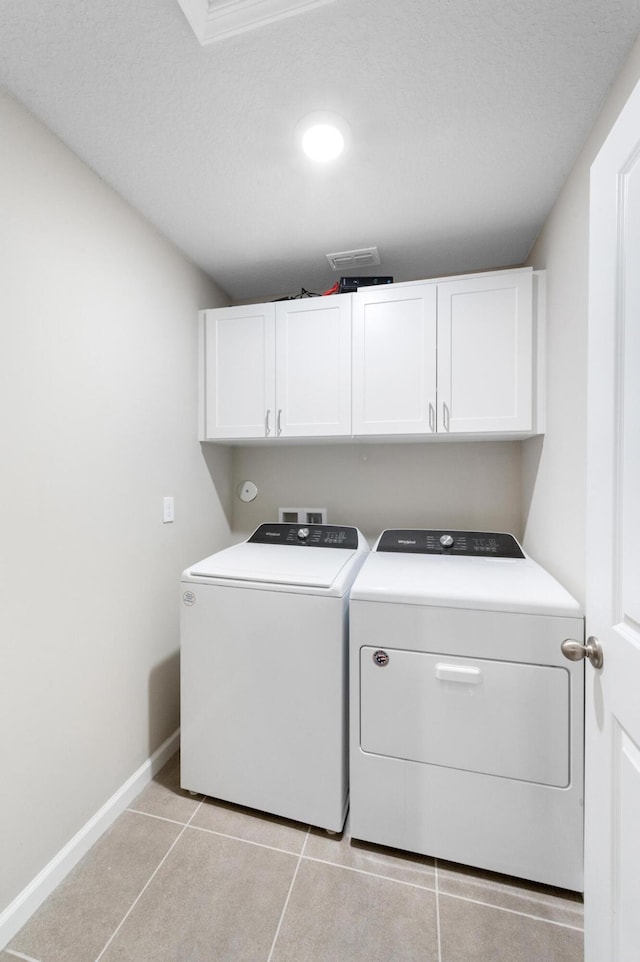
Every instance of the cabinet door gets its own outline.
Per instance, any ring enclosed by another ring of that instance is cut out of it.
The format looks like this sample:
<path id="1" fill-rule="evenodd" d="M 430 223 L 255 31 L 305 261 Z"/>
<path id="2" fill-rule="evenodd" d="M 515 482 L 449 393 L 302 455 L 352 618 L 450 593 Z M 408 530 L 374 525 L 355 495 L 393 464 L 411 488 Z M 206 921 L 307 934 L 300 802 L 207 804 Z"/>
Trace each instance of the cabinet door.
<path id="1" fill-rule="evenodd" d="M 220 439 L 263 438 L 275 432 L 275 398 L 274 375 L 275 351 L 275 308 L 273 304 L 256 305 L 209 310 L 201 313 L 201 349 L 203 360 L 202 409 L 204 413 L 203 439 Z"/>
<path id="2" fill-rule="evenodd" d="M 351 434 L 351 294 L 345 294 L 283 302 L 276 304 L 276 434 L 282 437 L 346 436 Z"/>
<path id="3" fill-rule="evenodd" d="M 354 326 L 353 411 L 354 435 L 432 434 L 436 428 L 436 287 L 433 283 L 403 288 L 367 288 L 354 294 L 353 322 Z"/>
<path id="4" fill-rule="evenodd" d="M 438 432 L 519 432 L 531 430 L 533 425 L 532 383 L 533 335 L 532 306 L 532 271 L 526 270 L 463 279 L 438 285 Z"/>

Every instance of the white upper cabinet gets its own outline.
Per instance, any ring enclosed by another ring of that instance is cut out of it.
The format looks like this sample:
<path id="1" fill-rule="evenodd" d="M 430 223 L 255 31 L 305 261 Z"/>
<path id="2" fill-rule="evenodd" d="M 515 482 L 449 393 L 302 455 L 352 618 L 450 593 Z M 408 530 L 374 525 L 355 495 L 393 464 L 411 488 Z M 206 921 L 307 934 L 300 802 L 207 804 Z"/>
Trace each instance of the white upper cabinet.
<path id="1" fill-rule="evenodd" d="M 312 437 L 347 436 L 351 434 L 351 294 L 278 302 L 276 308 L 276 437 Z"/>
<path id="2" fill-rule="evenodd" d="M 437 432 L 460 433 L 529 432 L 533 427 L 533 341 L 532 270 L 523 270 L 466 278 L 437 284 L 438 394 Z"/>
<path id="3" fill-rule="evenodd" d="M 336 296 L 209 310 L 201 313 L 202 396 L 201 440 L 245 440 L 266 438 L 347 436 L 351 434 L 351 295 Z"/>
<path id="4" fill-rule="evenodd" d="M 361 288 L 357 293 L 210 310 L 201 313 L 201 372 L 200 439 L 233 441 L 360 437 L 448 438 L 526 437 L 543 430 L 542 356 L 544 283 L 542 274 L 523 268 L 415 283 Z"/>
<path id="5" fill-rule="evenodd" d="M 215 309 L 202 312 L 200 333 L 202 366 L 201 375 L 203 379 L 201 411 L 202 420 L 200 434 L 201 440 L 264 438 L 275 432 L 275 307 L 272 303 L 249 306 Z"/>
<path id="6" fill-rule="evenodd" d="M 353 434 L 358 435 L 404 435 L 433 433 L 436 428 L 436 285 L 420 284 L 409 287 L 369 287 L 356 292 L 353 302 Z"/>

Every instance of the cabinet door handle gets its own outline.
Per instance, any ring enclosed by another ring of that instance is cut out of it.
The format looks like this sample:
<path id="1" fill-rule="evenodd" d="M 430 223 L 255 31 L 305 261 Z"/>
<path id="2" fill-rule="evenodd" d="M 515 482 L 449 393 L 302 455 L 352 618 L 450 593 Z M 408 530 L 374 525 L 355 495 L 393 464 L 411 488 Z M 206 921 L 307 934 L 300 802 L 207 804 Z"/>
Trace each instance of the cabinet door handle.
<path id="1" fill-rule="evenodd" d="M 270 425 L 270 418 L 271 410 L 267 409 L 265 420 L 265 436 L 269 436 L 271 432 Z"/>
<path id="2" fill-rule="evenodd" d="M 281 421 L 282 409 L 278 409 L 277 416 L 277 421 L 276 430 L 277 436 L 281 436 Z"/>
<path id="3" fill-rule="evenodd" d="M 449 431 L 450 422 L 449 417 L 449 409 L 446 403 L 443 402 L 443 423 L 445 431 Z"/>
<path id="4" fill-rule="evenodd" d="M 429 410 L 428 414 L 430 431 L 435 434 L 435 410 L 434 406 L 430 401 L 429 406 Z"/>

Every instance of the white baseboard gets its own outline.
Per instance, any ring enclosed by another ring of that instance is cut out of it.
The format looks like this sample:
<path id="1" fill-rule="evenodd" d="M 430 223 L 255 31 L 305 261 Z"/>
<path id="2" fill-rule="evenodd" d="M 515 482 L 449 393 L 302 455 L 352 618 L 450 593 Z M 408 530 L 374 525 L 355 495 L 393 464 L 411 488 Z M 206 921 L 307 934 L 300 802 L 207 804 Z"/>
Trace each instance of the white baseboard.
<path id="1" fill-rule="evenodd" d="M 0 951 L 4 948 L 35 911 L 117 818 L 130 804 L 179 748 L 179 729 L 169 737 L 111 797 L 7 907 L 0 915 Z"/>

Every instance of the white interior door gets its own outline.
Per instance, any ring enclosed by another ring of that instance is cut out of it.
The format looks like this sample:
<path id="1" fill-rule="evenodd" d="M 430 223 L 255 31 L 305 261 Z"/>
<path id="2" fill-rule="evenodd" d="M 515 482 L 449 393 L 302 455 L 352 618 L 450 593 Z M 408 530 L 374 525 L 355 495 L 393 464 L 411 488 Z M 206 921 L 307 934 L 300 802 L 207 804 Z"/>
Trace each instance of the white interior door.
<path id="1" fill-rule="evenodd" d="M 585 936 L 585 962 L 636 962 L 640 957 L 640 88 L 638 84 L 592 167 L 591 196 L 589 343 L 587 615 L 587 634 L 599 638 L 604 654 L 603 669 L 586 671 Z"/>

